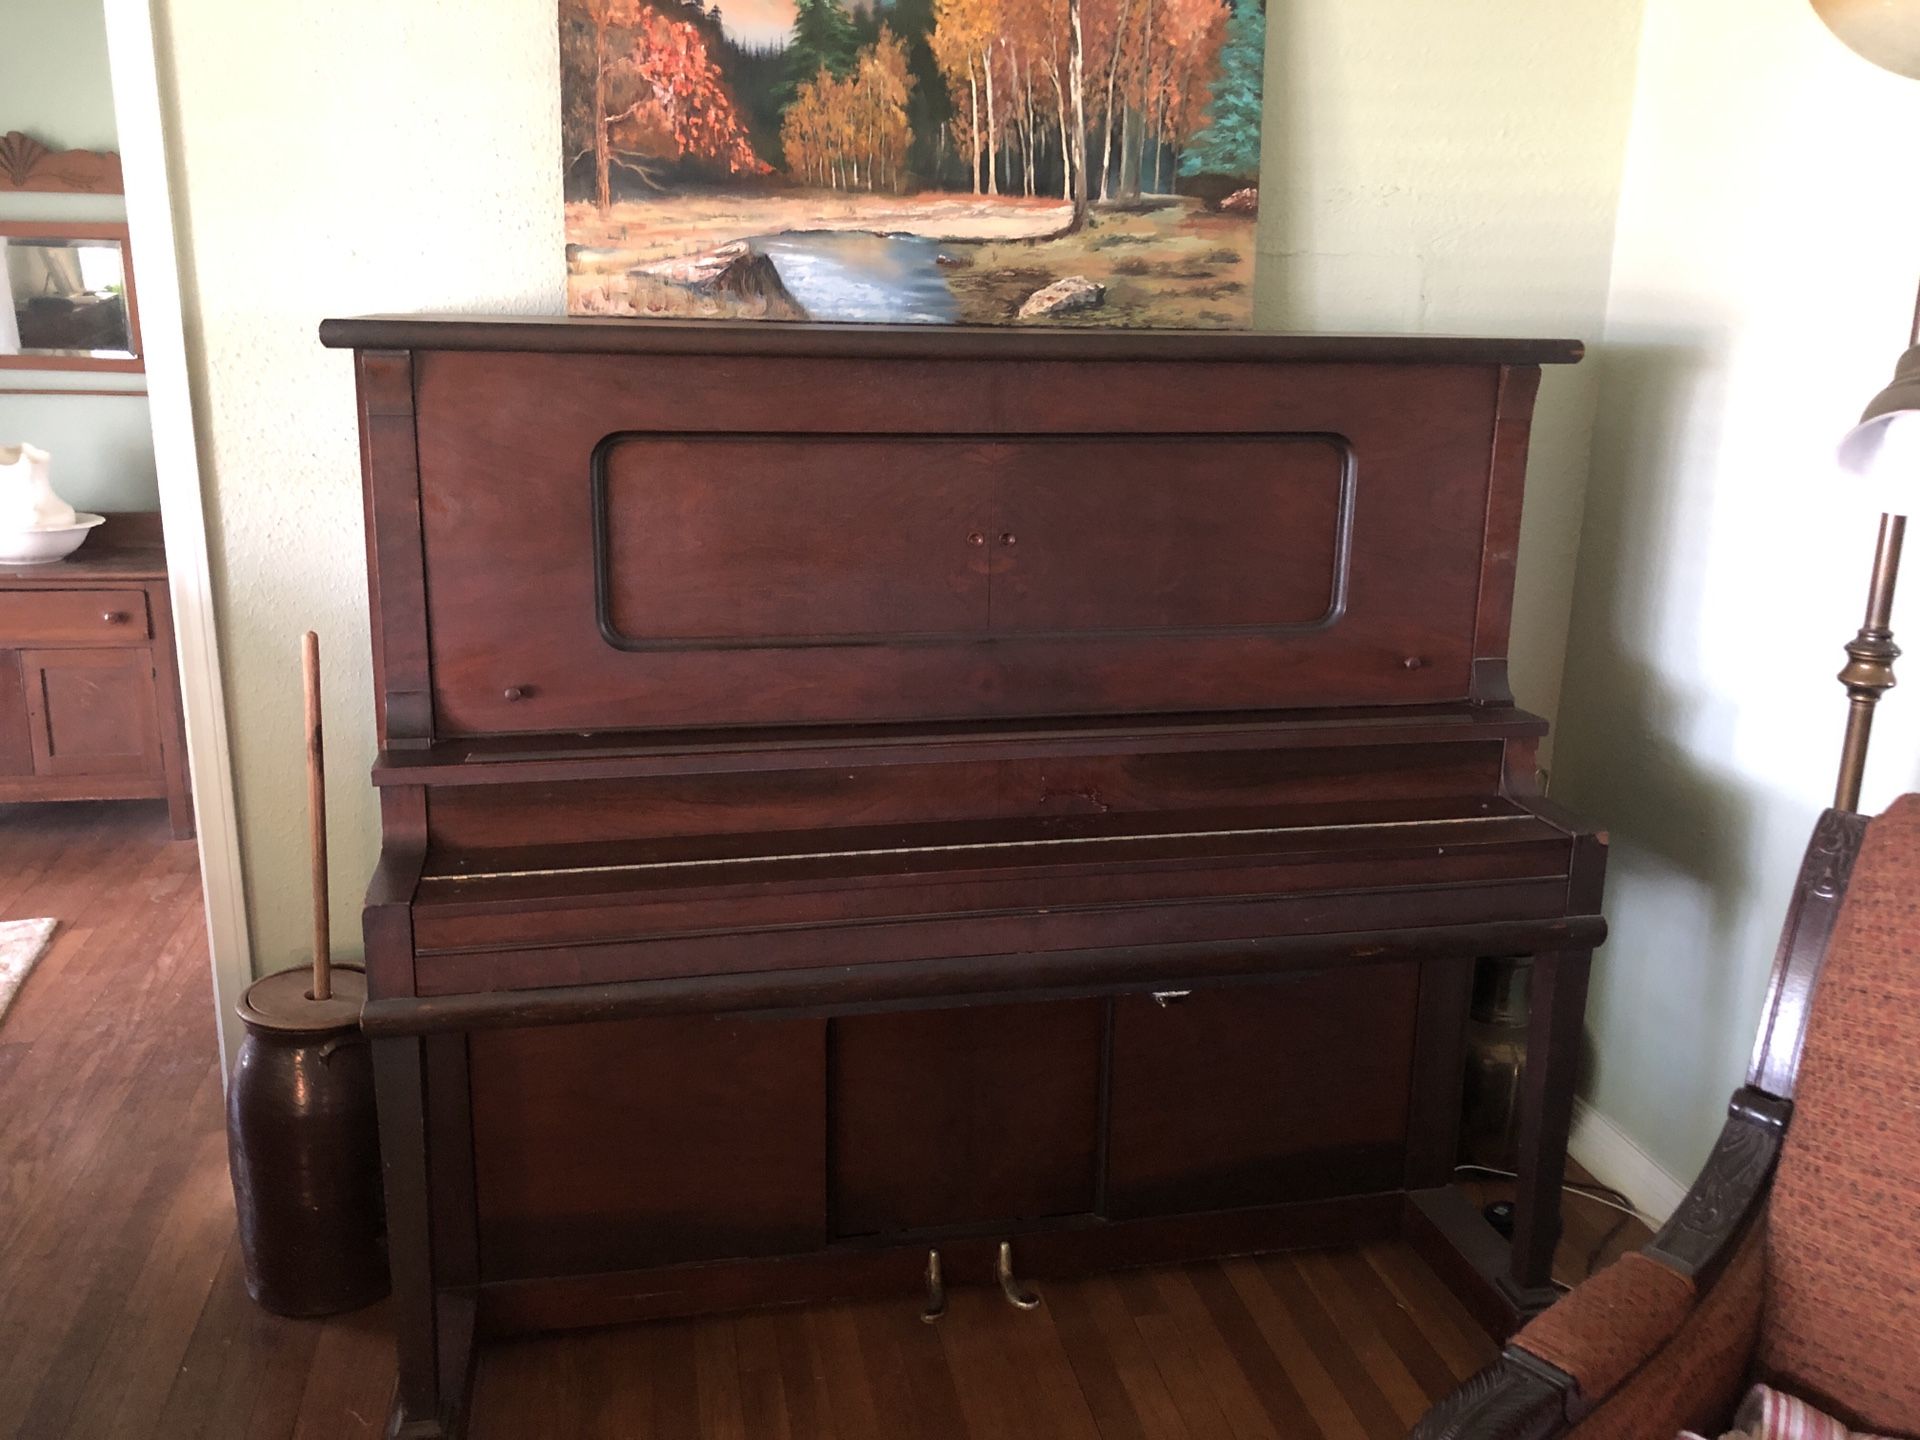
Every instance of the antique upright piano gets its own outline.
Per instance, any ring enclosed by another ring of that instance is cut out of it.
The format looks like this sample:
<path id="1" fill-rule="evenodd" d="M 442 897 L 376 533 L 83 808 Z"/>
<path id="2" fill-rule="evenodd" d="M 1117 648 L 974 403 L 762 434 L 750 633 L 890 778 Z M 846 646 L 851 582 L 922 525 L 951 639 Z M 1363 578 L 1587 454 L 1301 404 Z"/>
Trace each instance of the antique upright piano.
<path id="1" fill-rule="evenodd" d="M 1504 675 L 1530 413 L 1541 364 L 1576 361 L 1574 342 L 376 317 L 326 323 L 324 342 L 358 352 L 384 846 L 364 914 L 401 1364 L 395 1434 L 457 1434 L 478 1337 L 857 1294 L 898 1295 L 906 1321 L 950 1284 L 998 1283 L 1021 1304 L 1029 1281 L 1096 1268 L 1413 1234 L 1495 1327 L 1546 1303 L 1589 953 L 1599 939 L 1604 840 L 1535 793 L 1540 720 L 1514 707 Z M 1506 1242 L 1451 1187 L 1471 978 L 1478 957 L 1536 956 L 1517 1224 Z"/>

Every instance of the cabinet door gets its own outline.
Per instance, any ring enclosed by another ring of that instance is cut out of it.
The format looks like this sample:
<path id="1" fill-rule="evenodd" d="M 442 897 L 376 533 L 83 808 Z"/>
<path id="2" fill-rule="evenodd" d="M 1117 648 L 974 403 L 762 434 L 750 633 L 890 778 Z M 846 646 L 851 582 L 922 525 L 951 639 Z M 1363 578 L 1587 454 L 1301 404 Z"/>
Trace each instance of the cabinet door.
<path id="1" fill-rule="evenodd" d="M 993 535 L 993 627 L 996 634 L 1193 634 L 1241 632 L 1281 636 L 1323 626 L 1338 614 L 1347 559 L 1351 478 L 1345 449 L 1330 437 L 1312 435 L 1079 438 L 1071 440 L 1005 446 Z"/>
<path id="2" fill-rule="evenodd" d="M 0 650 L 0 777 L 24 777 L 33 774 L 34 758 L 29 717 L 19 655 L 16 651 Z"/>
<path id="3" fill-rule="evenodd" d="M 832 1055 L 833 1215 L 838 1236 L 891 1233 L 955 1225 L 1089 1212 L 1094 1205 L 1104 1004 L 1087 1001 L 991 1006 L 853 1017 L 834 1021 Z"/>
<path id="4" fill-rule="evenodd" d="M 162 766 L 150 650 L 141 648 L 122 650 L 33 650 L 21 652 L 35 773 L 43 777 L 158 777 Z"/>
<path id="5" fill-rule="evenodd" d="M 600 623 L 609 640 L 626 648 L 781 647 L 889 640 L 912 635 L 970 638 L 988 622 L 985 537 L 992 491 L 986 449 L 963 444 L 892 438 L 627 435 L 613 438 L 600 449 L 596 490 L 603 590 Z M 508 521 L 526 534 L 522 516 Z"/>
<path id="6" fill-rule="evenodd" d="M 825 1243 L 825 1022 L 693 1017 L 607 1022 L 475 1033 L 469 1049 L 475 1180 L 483 1277 L 492 1280 L 623 1270 L 682 1262 L 815 1251 Z"/>
<path id="7" fill-rule="evenodd" d="M 1201 990 L 1161 1006 L 1148 996 L 1128 997 L 1115 1004 L 1108 1210 L 1117 1217 L 1182 1213 L 1399 1189 L 1404 1171 L 1417 997 L 1417 964 L 1403 963 L 1320 972 L 1257 986 Z"/>

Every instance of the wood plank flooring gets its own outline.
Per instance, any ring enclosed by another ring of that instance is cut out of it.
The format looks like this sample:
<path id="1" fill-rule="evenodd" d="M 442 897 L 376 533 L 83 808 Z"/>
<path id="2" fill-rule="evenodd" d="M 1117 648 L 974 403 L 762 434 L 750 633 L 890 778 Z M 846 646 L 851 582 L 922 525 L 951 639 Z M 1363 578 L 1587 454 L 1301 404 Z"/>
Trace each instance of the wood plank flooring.
<path id="1" fill-rule="evenodd" d="M 235 1240 L 194 847 L 169 840 L 162 804 L 0 807 L 0 919 L 55 915 L 63 927 L 0 1030 L 0 1436 L 89 1440 L 354 1440 L 381 1435 L 394 1371 L 382 1307 L 324 1323 L 276 1320 L 247 1301 Z M 1250 1440 L 1368 1440 L 1401 1435 L 1428 1403 L 1490 1358 L 1494 1346 L 1407 1246 L 1388 1245 L 1134 1272 L 1044 1287 L 1045 1307 L 1020 1315 L 989 1291 L 957 1290 L 940 1325 L 922 1325 L 912 1301 L 836 1305 L 519 1340 L 488 1347 L 477 1378 L 474 1440 Z M 1575 1279 L 1610 1217 L 1573 1202 L 1563 1259 Z M 1602 1247 L 1608 1254 L 1645 1236 L 1637 1225 Z"/>

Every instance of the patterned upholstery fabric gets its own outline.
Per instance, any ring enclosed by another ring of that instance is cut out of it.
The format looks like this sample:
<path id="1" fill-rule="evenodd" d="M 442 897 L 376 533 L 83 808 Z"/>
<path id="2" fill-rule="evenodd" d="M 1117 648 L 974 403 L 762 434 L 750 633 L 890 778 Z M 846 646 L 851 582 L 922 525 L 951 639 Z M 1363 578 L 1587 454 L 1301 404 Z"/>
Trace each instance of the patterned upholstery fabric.
<path id="1" fill-rule="evenodd" d="M 1719 1435 L 1742 1395 L 1760 1321 L 1764 1245 L 1758 1227 L 1747 1238 L 1731 1264 L 1670 1341 L 1602 1405 L 1569 1431 L 1567 1440 L 1673 1440 L 1684 1429 Z"/>
<path id="2" fill-rule="evenodd" d="M 1869 827 L 1813 998 L 1795 1105 L 1772 1201 L 1766 1268 L 1765 1322 L 1760 1349 L 1761 1373 L 1771 1384 L 1806 1397 L 1858 1429 L 1920 1434 L 1920 797 L 1907 796 Z"/>
<path id="3" fill-rule="evenodd" d="M 1607 1396 L 1682 1327 L 1695 1301 L 1694 1282 L 1664 1264 L 1633 1251 L 1591 1278 L 1528 1324 L 1514 1338 L 1512 1343 L 1575 1377 L 1587 1396 Z"/>

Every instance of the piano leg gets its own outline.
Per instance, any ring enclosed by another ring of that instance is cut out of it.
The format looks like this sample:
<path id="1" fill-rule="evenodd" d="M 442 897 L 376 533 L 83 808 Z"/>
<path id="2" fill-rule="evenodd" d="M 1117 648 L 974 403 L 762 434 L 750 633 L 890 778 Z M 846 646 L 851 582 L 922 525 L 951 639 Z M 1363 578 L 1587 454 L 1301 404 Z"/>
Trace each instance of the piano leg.
<path id="1" fill-rule="evenodd" d="M 414 1037 L 373 1040 L 376 1094 L 381 1134 L 392 1278 L 393 1322 L 396 1334 L 398 1379 L 387 1430 L 388 1440 L 452 1440 L 462 1432 L 471 1373 L 474 1318 L 471 1291 L 449 1293 L 436 1277 L 432 1174 L 427 1138 L 429 1042 Z M 464 1071 L 450 1069 L 448 1057 L 436 1055 L 435 1075 L 459 1080 Z"/>
<path id="2" fill-rule="evenodd" d="M 1566 951 L 1538 955 L 1534 963 L 1527 1055 L 1522 1084 L 1519 1157 L 1514 1226 L 1508 1266 L 1500 1285 L 1523 1317 L 1544 1308 L 1558 1298 L 1552 1284 L 1552 1264 L 1561 1231 L 1561 1199 L 1592 952 Z"/>

